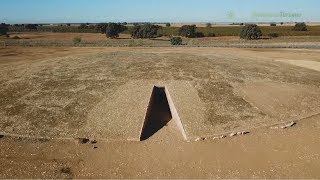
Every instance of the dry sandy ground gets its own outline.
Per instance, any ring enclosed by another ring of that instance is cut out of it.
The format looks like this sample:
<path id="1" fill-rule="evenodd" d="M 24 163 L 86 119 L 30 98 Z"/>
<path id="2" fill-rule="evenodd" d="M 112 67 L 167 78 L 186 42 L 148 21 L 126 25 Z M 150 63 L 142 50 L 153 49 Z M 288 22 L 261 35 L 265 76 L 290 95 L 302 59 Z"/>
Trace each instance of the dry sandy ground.
<path id="1" fill-rule="evenodd" d="M 0 83 L 2 87 L 0 91 L 0 131 L 4 136 L 0 139 L 2 167 L 0 173 L 2 178 L 150 178 L 278 178 L 319 178 L 319 152 L 320 74 L 315 67 L 319 64 L 320 50 L 252 50 L 213 48 L 28 48 L 10 47 L 0 50 Z M 138 141 L 153 87 L 156 83 L 167 87 L 182 123 L 188 140 L 184 140 L 173 121 L 153 135 L 150 139 L 142 142 Z M 215 137 L 245 130 L 251 133 L 246 135 L 213 140 Z M 273 128 L 293 120 L 298 123 L 289 129 Z M 89 138 L 96 141 L 83 144 L 76 138 Z M 195 142 L 199 138 L 207 139 Z"/>
<path id="2" fill-rule="evenodd" d="M 7 178 L 262 178 L 293 178 L 306 179 L 312 178 L 317 179 L 320 175 L 318 170 L 320 165 L 319 138 L 319 115 L 298 122 L 295 127 L 283 130 L 266 128 L 252 131 L 249 135 L 215 140 L 187 143 L 161 132 L 147 142 L 111 142 L 99 141 L 95 144 L 82 144 L 75 140 L 58 140 L 42 141 L 29 139 L 7 138 L 1 138 L 1 161 L 0 178 Z"/>

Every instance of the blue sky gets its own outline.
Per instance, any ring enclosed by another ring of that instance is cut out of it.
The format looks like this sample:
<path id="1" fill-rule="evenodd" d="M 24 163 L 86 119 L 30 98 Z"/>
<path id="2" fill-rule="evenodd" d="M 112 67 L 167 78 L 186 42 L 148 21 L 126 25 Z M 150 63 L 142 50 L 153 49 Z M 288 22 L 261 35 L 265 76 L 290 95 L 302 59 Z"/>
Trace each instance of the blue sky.
<path id="1" fill-rule="evenodd" d="M 320 0 L 0 0 L 0 22 L 13 23 L 52 23 L 83 22 L 143 22 L 147 21 L 154 22 L 252 22 L 257 21 L 261 22 L 270 21 L 320 21 L 320 15 L 319 11 L 320 5 Z"/>

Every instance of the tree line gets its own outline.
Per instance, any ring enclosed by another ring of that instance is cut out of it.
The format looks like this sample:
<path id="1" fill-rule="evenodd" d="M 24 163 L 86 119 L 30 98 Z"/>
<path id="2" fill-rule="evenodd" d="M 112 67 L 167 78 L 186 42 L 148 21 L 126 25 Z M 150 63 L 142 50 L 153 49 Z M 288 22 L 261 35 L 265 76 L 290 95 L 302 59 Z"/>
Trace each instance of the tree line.
<path id="1" fill-rule="evenodd" d="M 71 26 L 70 24 L 55 26 L 44 26 L 36 24 L 21 24 L 9 25 L 1 22 L 0 27 L 0 35 L 7 35 L 8 31 L 21 31 L 19 32 L 28 31 L 42 31 L 46 32 L 46 30 L 50 29 L 54 32 L 99 32 L 105 34 L 107 38 L 118 38 L 120 33 L 127 31 L 131 34 L 131 37 L 136 39 L 151 38 L 155 38 L 163 36 L 160 30 L 164 27 L 149 23 L 139 24 L 135 24 L 129 28 L 126 23 L 102 23 L 94 25 L 88 23 L 77 26 Z M 181 37 L 191 38 L 208 37 L 213 37 L 216 35 L 211 32 L 205 34 L 201 32 L 197 31 L 197 25 L 184 25 L 178 29 L 178 37 L 174 37 L 174 35 L 169 35 L 172 36 L 171 43 L 174 45 L 179 45 L 183 43 Z M 258 39 L 263 35 L 258 25 L 254 24 L 243 24 L 239 34 L 241 39 Z M 296 23 L 292 30 L 295 31 L 306 31 L 309 29 L 305 23 Z M 268 34 L 268 36 L 273 37 L 278 37 L 279 35 L 275 32 Z M 206 27 L 211 29 L 211 24 L 207 22 Z M 170 28 L 171 24 L 166 22 L 166 28 Z M 274 27 L 274 22 L 269 25 Z"/>

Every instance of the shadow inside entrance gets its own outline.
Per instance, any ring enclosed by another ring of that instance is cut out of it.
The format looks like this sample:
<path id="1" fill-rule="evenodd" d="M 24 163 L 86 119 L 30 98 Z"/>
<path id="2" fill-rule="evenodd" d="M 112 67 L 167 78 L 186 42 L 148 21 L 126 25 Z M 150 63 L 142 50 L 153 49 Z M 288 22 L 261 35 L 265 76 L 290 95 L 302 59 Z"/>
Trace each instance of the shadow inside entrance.
<path id="1" fill-rule="evenodd" d="M 167 125 L 168 122 L 172 119 L 172 115 L 170 109 L 164 87 L 154 87 L 153 90 L 150 100 L 145 119 L 143 127 L 140 138 L 140 142 L 146 140 L 152 136 L 158 131 L 162 128 Z"/>

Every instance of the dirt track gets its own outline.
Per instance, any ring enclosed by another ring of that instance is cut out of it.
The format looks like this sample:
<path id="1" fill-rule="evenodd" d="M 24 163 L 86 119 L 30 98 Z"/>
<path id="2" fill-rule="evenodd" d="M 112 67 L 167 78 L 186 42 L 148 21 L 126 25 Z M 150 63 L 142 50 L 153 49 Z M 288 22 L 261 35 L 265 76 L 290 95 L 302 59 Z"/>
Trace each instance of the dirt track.
<path id="1" fill-rule="evenodd" d="M 268 178 L 316 178 L 320 176 L 315 169 L 319 166 L 319 116 L 314 114 L 320 113 L 320 73 L 313 69 L 292 65 L 291 61 L 307 60 L 315 62 L 319 61 L 319 50 L 251 50 L 212 48 L 51 48 L 10 48 L 0 49 L 0 83 L 2 87 L 0 91 L 0 115 L 2 119 L 0 129 L 3 133 L 54 138 L 61 137 L 73 138 L 88 137 L 98 139 L 97 149 L 93 149 L 95 144 L 87 145 L 79 144 L 77 140 L 56 140 L 44 141 L 3 137 L 1 146 L 2 152 L 1 158 L 6 167 L 0 174 L 4 177 L 73 177 L 77 178 L 104 177 L 116 178 L 125 177 L 147 178 L 155 176 L 165 178 L 181 177 L 208 178 L 233 178 L 237 177 Z M 145 142 L 108 142 L 108 136 L 113 135 L 125 138 L 132 133 L 126 127 L 130 127 L 133 119 L 143 122 L 144 111 L 150 95 L 143 87 L 156 82 L 172 82 L 170 95 L 178 104 L 177 108 L 191 141 L 187 143 L 176 137 L 170 128 L 165 128 Z M 132 100 L 137 109 L 136 114 L 129 114 L 124 118 L 108 115 L 99 121 L 105 107 L 124 107 L 129 102 L 127 97 L 139 97 Z M 188 96 L 183 96 L 183 90 L 187 93 L 194 91 L 201 105 L 196 104 L 204 115 L 191 119 L 193 113 L 187 109 L 192 103 L 180 103 Z M 270 125 L 309 117 L 290 129 L 269 129 Z M 245 129 L 251 131 L 249 135 L 212 141 L 213 136 L 240 131 Z M 194 142 L 195 137 L 209 137 L 207 141 Z M 119 121 L 125 122 L 121 128 L 109 128 L 114 126 L 119 127 Z M 54 156 L 55 149 L 64 149 Z M 180 82 L 188 82 L 189 86 L 180 85 Z M 26 168 L 13 169 L 17 165 Z M 291 59 L 288 64 L 284 59 Z"/>

